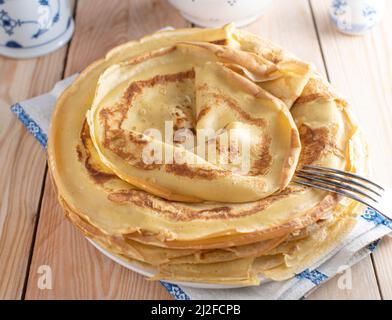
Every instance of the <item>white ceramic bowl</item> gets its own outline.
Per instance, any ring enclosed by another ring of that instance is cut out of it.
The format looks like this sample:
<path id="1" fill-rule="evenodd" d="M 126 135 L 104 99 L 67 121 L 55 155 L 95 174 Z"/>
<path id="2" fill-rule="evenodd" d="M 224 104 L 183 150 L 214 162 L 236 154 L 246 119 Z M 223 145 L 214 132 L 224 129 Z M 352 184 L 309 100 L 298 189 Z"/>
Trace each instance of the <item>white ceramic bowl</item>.
<path id="1" fill-rule="evenodd" d="M 381 21 L 384 12 L 385 0 L 331 0 L 330 10 L 330 14 L 332 22 L 340 32 L 351 35 L 360 35 L 371 29 Z"/>
<path id="2" fill-rule="evenodd" d="M 273 0 L 169 0 L 170 3 L 179 10 L 184 17 L 191 22 L 199 26 L 206 27 L 214 27 L 221 26 L 228 23 L 233 22 L 239 27 L 247 25 L 254 21 L 262 15 L 267 7 Z"/>
<path id="3" fill-rule="evenodd" d="M 70 9 L 69 0 L 0 0 L 0 54 L 15 58 L 30 58 L 46 54 L 55 50 L 67 43 L 71 37 L 74 29 L 74 24 Z"/>

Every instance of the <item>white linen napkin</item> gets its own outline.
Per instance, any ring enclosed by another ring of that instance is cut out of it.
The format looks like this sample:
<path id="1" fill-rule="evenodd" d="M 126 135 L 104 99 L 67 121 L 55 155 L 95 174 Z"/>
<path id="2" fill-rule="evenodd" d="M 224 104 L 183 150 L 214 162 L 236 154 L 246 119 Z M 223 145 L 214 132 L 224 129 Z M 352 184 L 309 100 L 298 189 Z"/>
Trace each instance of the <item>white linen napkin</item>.
<path id="1" fill-rule="evenodd" d="M 316 288 L 329 279 L 360 261 L 374 251 L 379 241 L 383 236 L 392 234 L 392 221 L 385 218 L 371 208 L 367 208 L 363 214 L 357 218 L 358 222 L 353 230 L 339 247 L 335 248 L 311 267 L 298 274 L 294 278 L 281 282 L 274 281 L 257 286 L 232 289 L 199 289 L 180 286 L 166 282 L 160 282 L 175 299 L 185 300 L 192 299 L 222 300 L 237 299 L 301 299 L 305 297 Z M 52 112 L 57 98 L 74 79 L 78 75 L 74 75 L 57 83 L 52 91 L 43 95 L 12 105 L 11 110 L 43 147 L 46 148 L 48 132 Z"/>

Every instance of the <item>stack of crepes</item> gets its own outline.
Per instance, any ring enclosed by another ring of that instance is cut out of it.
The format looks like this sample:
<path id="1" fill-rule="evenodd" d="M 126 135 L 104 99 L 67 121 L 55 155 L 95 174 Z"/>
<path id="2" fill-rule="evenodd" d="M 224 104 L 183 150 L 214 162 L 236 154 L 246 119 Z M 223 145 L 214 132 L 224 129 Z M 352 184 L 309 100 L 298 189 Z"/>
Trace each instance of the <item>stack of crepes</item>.
<path id="1" fill-rule="evenodd" d="M 366 174 L 367 150 L 347 104 L 313 68 L 277 46 L 250 33 L 229 25 L 218 29 L 185 29 L 159 32 L 116 48 L 84 70 L 59 99 L 53 116 L 49 142 L 49 167 L 66 215 L 85 235 L 109 251 L 155 273 L 153 279 L 223 284 L 258 285 L 261 279 L 285 280 L 307 268 L 339 244 L 355 224 L 355 217 L 362 209 L 359 204 L 327 192 L 301 186 L 292 182 L 295 171 L 304 164 L 312 164 Z M 239 162 L 221 161 L 225 155 L 216 143 L 217 161 L 209 161 L 208 157 L 184 146 L 182 139 L 165 134 L 166 122 L 173 123 L 175 131 L 182 129 L 193 134 L 196 147 L 205 144 L 208 140 L 197 138 L 199 129 L 212 129 L 216 134 L 208 138 L 219 142 L 219 135 L 233 128 L 240 132 L 238 143 L 249 146 L 249 169 L 241 171 Z M 152 144 L 160 148 L 165 156 L 177 155 L 174 161 L 148 162 L 143 158 L 146 148 Z M 153 129 L 162 132 L 162 137 L 147 134 Z"/>

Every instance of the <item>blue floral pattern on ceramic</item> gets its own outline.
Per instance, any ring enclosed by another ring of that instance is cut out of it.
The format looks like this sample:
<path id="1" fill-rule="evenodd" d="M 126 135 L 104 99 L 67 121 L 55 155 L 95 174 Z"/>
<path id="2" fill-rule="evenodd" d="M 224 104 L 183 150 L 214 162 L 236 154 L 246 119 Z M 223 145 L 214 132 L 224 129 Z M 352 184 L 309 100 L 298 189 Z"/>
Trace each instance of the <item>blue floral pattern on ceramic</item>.
<path id="1" fill-rule="evenodd" d="M 227 0 L 227 2 L 230 6 L 234 6 L 235 5 L 237 1 L 235 0 Z"/>
<path id="2" fill-rule="evenodd" d="M 382 15 L 382 9 L 384 4 L 384 0 L 332 0 L 330 10 L 330 14 L 332 21 L 340 32 L 351 34 L 361 34 L 375 26 L 381 19 Z"/>
<path id="3" fill-rule="evenodd" d="M 11 18 L 5 10 L 1 10 L 0 13 L 0 25 L 8 35 L 12 35 L 13 33 L 13 29 L 18 25 L 18 21 L 15 20 Z"/>
<path id="4" fill-rule="evenodd" d="M 0 0 L 0 52 L 5 55 L 18 58 L 37 56 L 50 52 L 61 46 L 69 40 L 73 31 L 73 20 L 70 11 L 68 0 Z M 22 2 L 26 2 L 25 8 L 22 7 Z"/>
<path id="5" fill-rule="evenodd" d="M 34 20 L 30 20 L 14 19 L 9 15 L 7 11 L 3 10 L 0 10 L 0 25 L 9 36 L 13 35 L 15 27 L 20 27 L 25 24 L 33 24 L 37 25 L 38 29 L 35 33 L 31 35 L 31 38 L 38 38 L 49 30 L 53 25 L 59 21 L 60 17 L 60 12 L 61 8 L 60 4 L 60 0 L 57 0 L 57 9 L 51 20 L 51 23 L 43 25 L 40 21 Z M 5 45 L 12 48 L 21 48 L 24 46 L 13 40 L 9 40 L 11 41 L 7 41 Z M 48 0 L 37 0 L 41 6 L 49 6 Z M 4 4 L 6 0 L 0 0 L 0 5 Z"/>
<path id="6" fill-rule="evenodd" d="M 332 4 L 332 8 L 335 15 L 341 15 L 345 13 L 347 9 L 347 1 L 343 0 L 333 0 Z"/>
<path id="7" fill-rule="evenodd" d="M 366 5 L 362 12 L 364 17 L 366 17 L 370 19 L 374 19 L 377 14 L 377 10 L 373 7 L 368 5 Z"/>

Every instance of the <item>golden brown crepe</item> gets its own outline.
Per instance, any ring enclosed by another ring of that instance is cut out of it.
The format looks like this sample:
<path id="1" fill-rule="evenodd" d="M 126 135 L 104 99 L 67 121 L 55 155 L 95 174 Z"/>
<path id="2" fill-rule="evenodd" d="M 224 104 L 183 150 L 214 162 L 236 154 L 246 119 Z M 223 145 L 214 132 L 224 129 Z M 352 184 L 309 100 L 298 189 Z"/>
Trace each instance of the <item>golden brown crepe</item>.
<path id="1" fill-rule="evenodd" d="M 285 82 L 295 82 L 290 74 L 294 71 L 284 64 L 274 65 L 268 61 L 250 53 L 218 45 L 187 42 L 168 48 L 161 49 L 109 67 L 100 77 L 92 107 L 87 115 L 92 140 L 102 162 L 123 180 L 141 189 L 170 200 L 191 201 L 244 202 L 258 200 L 286 187 L 290 181 L 297 164 L 300 150 L 299 133 L 285 104 L 253 82 L 228 68 L 233 65 L 239 65 L 263 79 L 266 83 L 283 77 Z M 207 158 L 207 145 L 201 153 L 198 148 L 207 142 L 195 135 L 202 129 L 221 133 L 217 136 L 207 136 L 209 143 L 213 138 L 216 146 L 222 133 L 235 129 L 240 132 L 239 144 L 247 143 L 250 147 L 249 169 L 244 174 L 232 172 L 234 168 L 241 172 L 239 165 L 229 162 L 222 165 L 219 161 L 222 155 L 219 148 L 214 149 L 218 161 L 212 162 Z M 196 146 L 190 150 L 177 146 L 175 137 L 163 142 L 163 136 L 151 138 L 144 133 L 150 130 L 166 131 L 166 122 L 172 122 L 175 130 L 188 130 Z M 164 158 L 164 163 L 147 163 L 143 160 L 143 153 L 149 143 L 159 150 Z M 300 88 L 304 88 L 309 72 L 308 66 L 299 64 L 304 70 Z M 298 91 L 297 85 L 294 85 L 285 91 Z M 166 154 L 179 156 L 175 159 L 167 159 Z"/>
<path id="2" fill-rule="evenodd" d="M 273 44 L 229 25 L 218 29 L 186 29 L 160 32 L 112 49 L 107 56 L 88 67 L 59 98 L 53 117 L 48 149 L 50 170 L 67 216 L 87 236 L 117 255 L 157 271 L 154 279 L 249 285 L 259 284 L 259 275 L 276 280 L 286 279 L 303 270 L 335 247 L 351 229 L 361 206 L 327 192 L 301 186 L 291 182 L 295 169 L 304 164 L 314 164 L 361 173 L 366 172 L 367 151 L 362 137 L 345 101 L 307 64 Z M 235 128 L 240 134 L 239 145 L 250 145 L 249 170 L 241 171 L 240 164 L 208 159 L 208 153 L 197 153 L 197 149 L 183 149 L 177 141 L 149 135 L 148 130 L 166 131 L 165 121 L 171 121 L 177 129 L 186 129 L 195 135 L 196 146 L 202 146 L 207 142 L 195 134 L 201 129 L 212 129 L 219 133 Z M 145 145 L 162 148 L 164 155 L 175 154 L 179 157 L 172 163 L 145 163 Z"/>

